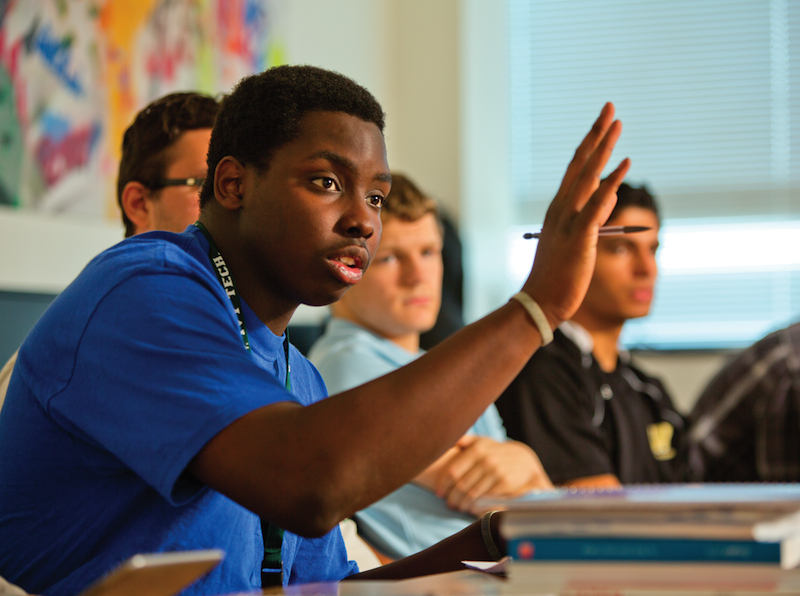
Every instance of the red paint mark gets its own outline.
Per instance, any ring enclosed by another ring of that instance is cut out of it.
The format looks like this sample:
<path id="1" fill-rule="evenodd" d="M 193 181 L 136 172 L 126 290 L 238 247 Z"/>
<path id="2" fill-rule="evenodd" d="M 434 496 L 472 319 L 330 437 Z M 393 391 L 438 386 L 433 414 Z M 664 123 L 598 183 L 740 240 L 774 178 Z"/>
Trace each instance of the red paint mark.
<path id="1" fill-rule="evenodd" d="M 217 16 L 219 27 L 221 42 L 221 46 L 224 51 L 238 56 L 245 57 L 249 56 L 248 39 L 245 23 L 245 7 L 244 0 L 230 0 L 232 1 L 219 2 L 217 6 Z"/>
<path id="2" fill-rule="evenodd" d="M 37 143 L 35 154 L 48 187 L 53 186 L 72 170 L 85 166 L 89 161 L 92 146 L 98 134 L 96 126 L 89 125 L 73 131 L 57 142 L 48 137 L 43 138 Z"/>
<path id="3" fill-rule="evenodd" d="M 146 70 L 149 76 L 159 79 L 169 81 L 174 79 L 177 70 L 180 65 L 188 61 L 189 53 L 182 39 L 177 44 L 171 47 L 166 43 L 155 52 L 150 54 L 146 62 Z"/>
<path id="4" fill-rule="evenodd" d="M 20 71 L 20 59 L 24 48 L 22 38 L 13 43 L 10 47 L 5 60 L 6 67 L 13 83 L 15 94 L 15 105 L 19 122 L 23 128 L 27 128 L 29 120 L 27 107 L 26 88 L 24 76 Z M 0 48 L 5 46 L 5 33 L 4 31 L 0 39 Z"/>

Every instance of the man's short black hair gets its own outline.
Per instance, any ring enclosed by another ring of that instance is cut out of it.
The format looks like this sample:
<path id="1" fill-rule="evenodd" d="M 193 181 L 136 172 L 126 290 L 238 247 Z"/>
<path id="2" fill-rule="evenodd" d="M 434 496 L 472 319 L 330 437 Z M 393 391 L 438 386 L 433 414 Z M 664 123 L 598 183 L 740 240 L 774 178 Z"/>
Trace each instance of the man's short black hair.
<path id="1" fill-rule="evenodd" d="M 621 214 L 624 209 L 631 207 L 636 207 L 651 211 L 655 214 L 657 220 L 660 225 L 660 214 L 654 197 L 645 185 L 638 187 L 632 186 L 624 182 L 620 186 L 617 193 L 617 203 L 608 220 L 611 221 Z"/>
<path id="2" fill-rule="evenodd" d="M 125 185 L 134 180 L 147 186 L 165 177 L 167 152 L 178 140 L 184 132 L 197 129 L 212 128 L 219 108 L 219 102 L 212 97 L 200 93 L 182 92 L 167 95 L 151 103 L 138 113 L 133 122 L 124 133 L 117 185 L 117 196 L 126 230 L 126 238 L 134 234 L 134 226 L 122 208 L 122 196 Z"/>
<path id="3" fill-rule="evenodd" d="M 200 198 L 201 208 L 214 199 L 214 176 L 218 164 L 225 156 L 232 156 L 245 165 L 252 165 L 264 172 L 276 150 L 301 135 L 301 121 L 308 112 L 317 111 L 343 112 L 376 125 L 383 133 L 384 125 L 384 114 L 380 105 L 370 92 L 343 75 L 313 66 L 279 66 L 245 78 L 238 83 L 231 94 L 224 99 L 212 133 L 208 156 L 208 174 Z"/>

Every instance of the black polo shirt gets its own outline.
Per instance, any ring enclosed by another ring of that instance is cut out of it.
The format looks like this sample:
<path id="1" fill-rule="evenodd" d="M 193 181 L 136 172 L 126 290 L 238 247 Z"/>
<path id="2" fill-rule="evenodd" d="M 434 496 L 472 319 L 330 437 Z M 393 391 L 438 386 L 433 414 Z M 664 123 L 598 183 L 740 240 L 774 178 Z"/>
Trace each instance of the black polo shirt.
<path id="1" fill-rule="evenodd" d="M 621 355 L 615 370 L 609 373 L 602 370 L 592 354 L 592 339 L 584 329 L 572 322 L 557 329 L 552 343 L 536 352 L 519 375 L 498 400 L 496 404 L 510 438 L 524 442 L 533 448 L 553 482 L 559 484 L 578 478 L 613 473 L 623 484 L 675 482 L 682 479 L 683 465 L 684 422 L 660 381 L 646 375 L 631 364 L 626 353 Z"/>

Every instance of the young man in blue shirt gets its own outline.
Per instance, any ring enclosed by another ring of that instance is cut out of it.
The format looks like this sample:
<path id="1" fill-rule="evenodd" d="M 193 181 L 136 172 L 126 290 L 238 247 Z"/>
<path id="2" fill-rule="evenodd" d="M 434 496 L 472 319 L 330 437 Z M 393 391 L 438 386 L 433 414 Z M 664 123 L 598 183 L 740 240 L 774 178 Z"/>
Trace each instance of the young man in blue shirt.
<path id="1" fill-rule="evenodd" d="M 0 423 L 0 573 L 32 593 L 74 594 L 133 553 L 217 547 L 228 552 L 223 564 L 184 593 L 223 593 L 261 587 L 263 566 L 283 572 L 283 584 L 341 579 L 357 571 L 346 559 L 337 523 L 409 481 L 456 442 L 557 326 L 579 306 L 591 277 L 599 226 L 613 207 L 615 192 L 629 166 L 627 159 L 601 184 L 599 178 L 622 128 L 608 104 L 577 151 L 549 212 L 537 258 L 523 294 L 414 362 L 392 374 L 329 399 L 319 374 L 286 340 L 285 329 L 298 304 L 322 305 L 333 302 L 360 279 L 376 250 L 381 232 L 380 207 L 392 184 L 383 139 L 383 113 L 375 98 L 347 78 L 318 68 L 286 66 L 244 79 L 224 102 L 212 132 L 199 226 L 182 234 L 159 232 L 135 236 L 99 255 L 51 307 L 21 348 Z M 365 578 L 399 578 L 460 568 L 460 560 L 486 558 L 497 537 L 497 517 L 487 533 L 478 524 L 417 555 L 360 575 Z M 274 551 L 265 557 L 258 516 L 269 521 Z M 481 374 L 488 363 L 494 374 Z"/>

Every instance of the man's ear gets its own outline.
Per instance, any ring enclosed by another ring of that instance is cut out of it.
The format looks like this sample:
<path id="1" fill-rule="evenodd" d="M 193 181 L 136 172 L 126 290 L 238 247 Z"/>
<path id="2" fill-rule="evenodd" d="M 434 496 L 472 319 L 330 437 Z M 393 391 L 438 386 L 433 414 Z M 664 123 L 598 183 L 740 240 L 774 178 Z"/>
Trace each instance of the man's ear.
<path id="1" fill-rule="evenodd" d="M 214 186 L 215 197 L 218 203 L 228 210 L 233 211 L 240 209 L 242 202 L 242 183 L 245 171 L 244 165 L 238 160 L 231 156 L 226 156 L 220 160 L 215 169 Z"/>
<path id="2" fill-rule="evenodd" d="M 150 190 L 140 182 L 132 181 L 126 184 L 122 191 L 121 206 L 126 216 L 132 223 L 136 234 L 151 231 L 152 227 L 152 215 L 149 202 L 150 194 Z"/>

